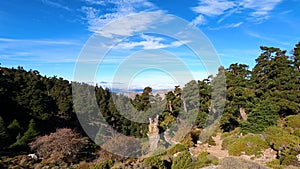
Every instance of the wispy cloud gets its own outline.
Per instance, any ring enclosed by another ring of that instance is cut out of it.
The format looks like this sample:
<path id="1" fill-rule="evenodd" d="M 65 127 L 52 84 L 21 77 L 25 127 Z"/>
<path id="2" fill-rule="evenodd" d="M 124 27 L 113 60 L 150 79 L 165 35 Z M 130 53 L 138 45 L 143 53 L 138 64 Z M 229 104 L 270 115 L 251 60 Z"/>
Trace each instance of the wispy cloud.
<path id="1" fill-rule="evenodd" d="M 291 45 L 290 43 L 281 41 L 275 38 L 264 36 L 256 32 L 250 31 L 245 32 L 250 36 L 263 40 L 264 40 L 277 43 L 278 44 L 286 46 L 290 46 Z"/>
<path id="2" fill-rule="evenodd" d="M 92 0 L 86 0 L 86 2 L 96 4 L 100 4 L 106 6 L 108 12 L 104 13 L 100 10 L 94 7 L 88 6 L 84 6 L 83 5 L 82 10 L 86 15 L 86 19 L 89 25 L 88 29 L 92 32 L 96 32 L 105 25 L 113 21 L 125 16 L 139 13 L 140 12 L 147 11 L 151 11 L 155 9 L 156 9 L 155 5 L 150 2 L 147 0 L 110 0 L 103 2 L 105 1 L 98 0 L 100 1 Z"/>
<path id="3" fill-rule="evenodd" d="M 253 11 L 254 12 L 250 12 L 251 19 L 253 19 L 256 21 L 261 21 L 265 20 L 269 18 L 269 12 L 273 10 L 277 4 L 281 2 L 283 0 L 266 0 L 262 1 L 252 0 L 245 0 L 240 4 L 243 8 L 248 9 L 252 9 Z"/>
<path id="4" fill-rule="evenodd" d="M 97 5 L 104 5 L 105 4 L 105 0 L 82 0 L 90 4 Z"/>
<path id="5" fill-rule="evenodd" d="M 266 0 L 262 1 L 254 0 L 242 0 L 238 1 L 224 0 L 199 0 L 199 2 L 198 6 L 192 8 L 193 11 L 199 15 L 191 22 L 194 24 L 199 24 L 197 25 L 204 23 L 201 21 L 208 20 L 205 18 L 219 18 L 217 22 L 219 24 L 229 17 L 236 14 L 241 14 L 242 12 L 244 17 L 240 22 L 244 20 L 248 20 L 253 22 L 260 23 L 266 20 L 270 17 L 270 12 L 283 0 Z M 230 28 L 225 26 L 224 26 L 224 28 Z"/>
<path id="6" fill-rule="evenodd" d="M 211 28 L 208 29 L 212 30 L 218 30 L 223 29 L 234 28 L 238 27 L 244 23 L 242 22 L 237 22 L 239 23 L 235 23 L 227 24 L 222 26 Z"/>
<path id="7" fill-rule="evenodd" d="M 36 44 L 53 45 L 74 45 L 78 44 L 78 42 L 71 40 L 44 40 L 28 39 L 18 39 L 4 38 L 0 38 L 0 43 L 2 42 L 19 43 L 25 43 Z"/>
<path id="8" fill-rule="evenodd" d="M 222 14 L 227 10 L 232 8 L 235 7 L 235 3 L 231 2 L 233 1 L 219 0 L 203 0 L 199 2 L 199 6 L 192 8 L 194 12 L 204 15 L 209 16 L 217 16 Z"/>
<path id="9" fill-rule="evenodd" d="M 71 11 L 72 9 L 65 5 L 61 4 L 61 3 L 50 0 L 42 0 L 42 4 L 43 3 L 50 6 L 57 8 L 64 9 L 64 10 Z"/>
<path id="10" fill-rule="evenodd" d="M 206 21 L 205 17 L 201 14 L 195 18 L 191 23 L 193 26 L 201 25 L 206 23 Z"/>
<path id="11" fill-rule="evenodd" d="M 141 37 L 144 40 L 137 42 L 126 42 L 120 43 L 117 47 L 117 48 L 126 49 L 132 49 L 136 47 L 141 47 L 144 49 L 160 49 L 165 48 L 178 47 L 188 42 L 184 42 L 174 41 L 170 43 L 164 43 L 165 39 L 164 39 L 160 37 L 156 37 L 143 34 Z"/>
<path id="12" fill-rule="evenodd" d="M 80 51 L 82 45 L 79 41 L 71 40 L 54 40 L 32 39 L 20 39 L 4 38 L 0 38 L 0 60 L 5 59 L 1 62 L 5 62 L 5 60 L 15 61 L 15 62 L 22 61 L 32 61 L 53 62 L 74 62 L 76 57 Z"/>

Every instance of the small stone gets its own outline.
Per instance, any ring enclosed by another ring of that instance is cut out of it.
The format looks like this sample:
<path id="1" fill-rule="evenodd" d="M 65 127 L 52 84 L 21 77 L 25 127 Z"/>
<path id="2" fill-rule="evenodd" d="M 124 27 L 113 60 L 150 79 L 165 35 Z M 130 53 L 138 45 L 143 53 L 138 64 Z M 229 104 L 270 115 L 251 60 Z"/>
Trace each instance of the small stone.
<path id="1" fill-rule="evenodd" d="M 296 157 L 300 163 L 300 155 L 299 153 Z"/>

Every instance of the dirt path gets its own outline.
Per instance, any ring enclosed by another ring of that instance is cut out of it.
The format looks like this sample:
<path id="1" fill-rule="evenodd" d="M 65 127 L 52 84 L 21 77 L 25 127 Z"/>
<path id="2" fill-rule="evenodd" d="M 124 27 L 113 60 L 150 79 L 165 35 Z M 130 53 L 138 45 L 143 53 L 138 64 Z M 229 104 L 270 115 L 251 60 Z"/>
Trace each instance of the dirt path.
<path id="1" fill-rule="evenodd" d="M 222 146 L 221 133 L 217 133 L 215 137 L 212 137 L 216 144 L 215 146 L 210 146 L 206 143 L 207 144 L 196 144 L 196 147 L 193 147 L 189 149 L 191 153 L 194 157 L 197 157 L 201 152 L 206 151 L 215 156 L 219 158 L 220 159 L 222 159 L 226 157 L 229 157 L 228 150 L 222 150 Z"/>

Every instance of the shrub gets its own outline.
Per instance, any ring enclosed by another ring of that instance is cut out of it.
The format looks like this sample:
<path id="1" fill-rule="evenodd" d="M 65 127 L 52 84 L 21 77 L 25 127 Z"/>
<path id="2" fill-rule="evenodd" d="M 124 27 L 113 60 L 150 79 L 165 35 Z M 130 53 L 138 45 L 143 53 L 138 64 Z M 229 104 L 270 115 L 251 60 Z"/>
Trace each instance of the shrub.
<path id="1" fill-rule="evenodd" d="M 300 138 L 296 136 L 292 135 L 280 128 L 275 126 L 270 126 L 272 127 L 267 128 L 265 132 L 265 133 L 267 136 L 267 141 L 275 150 L 279 150 L 281 146 L 288 147 L 293 147 L 300 144 Z"/>
<path id="2" fill-rule="evenodd" d="M 96 165 L 91 168 L 93 169 L 109 169 L 114 165 L 114 161 L 110 160 L 108 160 L 101 163 L 97 164 Z"/>
<path id="3" fill-rule="evenodd" d="M 293 135 L 300 137 L 300 128 L 295 130 L 294 129 Z"/>
<path id="4" fill-rule="evenodd" d="M 161 156 L 152 156 L 150 157 L 149 157 L 145 159 L 144 158 L 144 163 L 151 166 L 151 167 L 155 167 L 159 169 L 167 169 L 167 168 L 166 164 L 164 160 L 163 161 Z"/>
<path id="5" fill-rule="evenodd" d="M 288 127 L 290 127 L 294 129 L 299 129 L 300 127 L 300 114 L 296 115 L 287 116 L 285 119 L 285 122 L 286 120 L 285 125 Z"/>
<path id="6" fill-rule="evenodd" d="M 183 145 L 181 144 L 177 144 L 173 146 L 167 150 L 167 155 L 169 155 L 169 156 L 174 154 L 178 152 L 181 152 L 188 149 Z"/>
<path id="7" fill-rule="evenodd" d="M 261 133 L 268 127 L 277 124 L 277 121 L 279 117 L 277 111 L 278 111 L 276 105 L 275 105 L 271 102 L 267 100 L 265 100 L 263 101 L 255 107 L 251 113 L 249 113 L 247 121 L 242 121 L 240 124 L 242 131 L 244 134 L 251 133 Z"/>
<path id="8" fill-rule="evenodd" d="M 74 131 L 70 129 L 64 128 L 60 129 L 57 129 L 56 132 L 52 133 L 49 135 L 47 135 L 36 138 L 37 139 L 29 144 L 29 145 L 31 149 L 36 151 L 38 155 L 44 158 L 44 160 L 51 162 L 62 162 L 60 161 L 68 162 L 76 158 L 76 156 L 80 151 L 87 143 L 87 139 L 85 138 L 80 137 L 80 135 Z"/>
<path id="9" fill-rule="evenodd" d="M 242 155 L 242 152 L 244 152 L 248 155 L 259 155 L 262 153 L 261 150 L 264 149 L 268 148 L 268 146 L 265 140 L 258 136 L 244 136 L 246 137 L 237 138 L 232 144 L 228 145 L 229 154 L 231 155 L 238 156 Z"/>
<path id="10" fill-rule="evenodd" d="M 189 133 L 191 134 L 192 141 L 196 144 L 199 139 L 200 133 L 201 135 L 201 130 L 193 130 Z"/>
<path id="11" fill-rule="evenodd" d="M 217 157 L 212 156 L 209 152 L 201 152 L 198 156 L 196 161 L 193 162 L 187 167 L 191 169 L 198 168 L 200 168 L 211 165 L 212 164 L 216 164 L 214 165 L 218 164 L 218 160 Z"/>
<path id="12" fill-rule="evenodd" d="M 194 144 L 193 140 L 191 136 L 191 134 L 187 134 L 189 135 L 186 135 L 184 139 L 180 142 L 181 144 L 188 148 L 189 147 L 195 146 L 194 145 Z"/>
<path id="13" fill-rule="evenodd" d="M 238 137 L 236 136 L 229 136 L 231 137 L 227 137 L 223 139 L 222 143 L 222 147 L 223 149 L 227 149 L 228 150 L 229 145 L 230 145 L 238 139 Z"/>
<path id="14" fill-rule="evenodd" d="M 297 159 L 295 155 L 288 155 L 284 157 L 282 161 L 282 165 L 292 165 L 293 163 L 297 163 L 298 160 Z"/>
<path id="15" fill-rule="evenodd" d="M 165 116 L 163 121 L 161 123 L 160 121 L 160 126 L 165 130 L 168 128 L 173 125 L 173 124 L 176 120 L 177 119 L 173 116 L 168 114 L 168 115 Z"/>
<path id="16" fill-rule="evenodd" d="M 241 133 L 241 129 L 242 128 L 238 127 L 233 130 L 232 131 L 223 133 L 221 137 L 223 139 L 230 136 L 230 137 L 233 136 L 237 136 Z"/>
<path id="17" fill-rule="evenodd" d="M 39 134 L 36 128 L 36 124 L 34 120 L 32 118 L 29 123 L 28 128 L 25 132 L 23 136 L 22 136 L 19 134 L 16 139 L 18 140 L 13 144 L 9 146 L 11 147 L 8 148 L 15 149 L 23 149 L 28 146 L 26 145 L 31 141 Z"/>
<path id="18" fill-rule="evenodd" d="M 184 151 L 174 158 L 171 168 L 174 169 L 183 169 L 188 167 L 192 161 L 191 156 L 189 152 L 189 151 L 186 150 Z"/>
<path id="19" fill-rule="evenodd" d="M 283 169 L 283 166 L 280 165 L 280 160 L 278 159 L 276 159 L 267 163 L 267 166 L 274 169 Z"/>

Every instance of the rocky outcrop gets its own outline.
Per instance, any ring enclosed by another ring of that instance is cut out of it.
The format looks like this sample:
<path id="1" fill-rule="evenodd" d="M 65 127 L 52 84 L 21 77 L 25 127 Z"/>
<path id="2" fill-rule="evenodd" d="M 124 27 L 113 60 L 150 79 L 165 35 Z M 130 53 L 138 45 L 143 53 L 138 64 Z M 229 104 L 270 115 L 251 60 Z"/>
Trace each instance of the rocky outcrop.
<path id="1" fill-rule="evenodd" d="M 149 127 L 147 135 L 149 139 L 150 148 L 150 152 L 151 152 L 157 149 L 159 140 L 160 140 L 158 124 L 158 120 L 159 116 L 157 115 L 155 119 L 151 120 L 153 119 L 149 118 Z"/>

